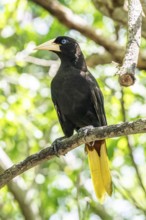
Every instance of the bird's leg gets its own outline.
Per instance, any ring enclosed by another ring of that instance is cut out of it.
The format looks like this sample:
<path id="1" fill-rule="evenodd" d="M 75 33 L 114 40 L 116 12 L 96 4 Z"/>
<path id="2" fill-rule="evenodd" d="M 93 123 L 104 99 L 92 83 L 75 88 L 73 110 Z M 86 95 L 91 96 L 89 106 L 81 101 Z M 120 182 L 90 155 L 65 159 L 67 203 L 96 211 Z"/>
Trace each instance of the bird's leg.
<path id="1" fill-rule="evenodd" d="M 88 133 L 89 135 L 90 131 L 92 131 L 94 128 L 94 126 L 90 125 L 89 126 L 83 127 L 78 130 L 79 135 L 80 134 L 83 134 L 84 135 L 84 139 L 87 135 Z M 93 147 L 94 143 L 94 141 L 89 143 L 88 142 L 88 146 L 89 146 Z M 85 151 L 87 154 L 86 144 L 85 146 Z"/>
<path id="2" fill-rule="evenodd" d="M 90 134 L 90 130 L 91 132 L 94 128 L 94 126 L 90 125 L 89 126 L 83 127 L 78 130 L 79 135 L 80 134 L 84 134 L 85 137 L 89 132 Z"/>
<path id="3" fill-rule="evenodd" d="M 62 140 L 66 138 L 64 135 L 63 137 L 57 138 L 52 144 L 52 146 L 56 156 L 59 157 L 58 150 L 58 146 Z"/>

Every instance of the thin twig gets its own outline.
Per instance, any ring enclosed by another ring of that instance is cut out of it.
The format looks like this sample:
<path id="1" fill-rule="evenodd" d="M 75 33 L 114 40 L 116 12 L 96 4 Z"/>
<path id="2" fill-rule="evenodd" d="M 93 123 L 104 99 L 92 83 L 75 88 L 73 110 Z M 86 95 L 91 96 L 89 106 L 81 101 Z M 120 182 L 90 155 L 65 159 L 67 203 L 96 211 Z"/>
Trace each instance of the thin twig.
<path id="1" fill-rule="evenodd" d="M 132 122 L 127 122 L 115 125 L 106 126 L 92 129 L 88 129 L 88 131 L 85 137 L 85 132 L 81 132 L 76 134 L 69 138 L 63 140 L 59 142 L 58 146 L 57 144 L 58 150 L 58 155 L 65 155 L 66 153 L 82 144 L 88 143 L 92 141 L 104 139 L 109 138 L 124 136 L 132 134 L 146 133 L 146 119 L 139 119 L 139 120 Z M 15 177 L 21 174 L 27 170 L 43 162 L 44 161 L 49 160 L 55 157 L 56 155 L 56 150 L 54 150 L 54 145 L 51 146 L 53 147 L 47 147 L 39 152 L 35 154 L 31 155 L 24 160 L 19 163 L 14 165 L 5 171 L 0 175 L 0 188 L 1 188 L 5 185 L 11 180 Z"/>
<path id="2" fill-rule="evenodd" d="M 146 0 L 140 0 L 141 2 L 142 8 L 144 13 L 144 17 L 146 17 Z"/>
<path id="3" fill-rule="evenodd" d="M 79 199 L 80 187 L 80 173 L 77 177 L 76 184 L 76 188 L 77 190 L 76 195 L 77 205 L 78 215 L 78 219 L 81 220 L 82 219 L 81 216 L 81 211 Z"/>
<path id="4" fill-rule="evenodd" d="M 137 177 L 139 184 L 141 187 L 146 197 L 146 190 L 142 180 L 142 178 L 140 174 L 139 170 L 134 158 L 133 151 L 133 147 L 132 140 L 131 138 L 133 137 L 127 136 L 126 135 L 127 145 L 129 149 L 129 152 L 133 166 L 135 169 Z M 124 92 L 122 88 L 121 90 L 122 95 L 121 102 L 121 106 L 123 118 L 123 121 L 126 122 L 126 114 L 125 107 L 124 96 Z"/>
<path id="5" fill-rule="evenodd" d="M 120 183 L 119 181 L 117 185 L 114 185 L 114 186 L 118 192 L 122 195 L 124 199 L 129 200 L 134 206 L 145 214 L 146 214 L 146 209 L 138 203 L 137 202 L 137 201 L 133 196 L 131 192 L 132 191 L 130 191 L 122 185 Z"/>
<path id="6" fill-rule="evenodd" d="M 119 74 L 119 81 L 122 86 L 130 86 L 134 84 L 135 80 L 135 71 L 137 64 L 139 51 L 141 36 L 142 15 L 142 9 L 141 5 L 140 0 L 128 0 L 129 5 L 128 8 L 128 37 L 126 51 L 125 56 L 123 61 L 123 65 L 119 68 L 119 70 L 117 74 Z"/>
<path id="7" fill-rule="evenodd" d="M 24 61 L 35 64 L 36 65 L 47 67 L 53 65 L 58 65 L 59 64 L 58 60 L 47 60 L 38 58 L 31 56 L 26 56 L 24 59 Z"/>
<path id="8" fill-rule="evenodd" d="M 134 158 L 133 151 L 134 150 L 133 147 L 131 137 L 126 136 L 127 141 L 130 155 L 133 166 L 135 169 L 137 177 L 139 184 L 141 187 L 146 197 L 146 190 L 144 185 L 143 182 L 142 178 L 137 165 Z"/>

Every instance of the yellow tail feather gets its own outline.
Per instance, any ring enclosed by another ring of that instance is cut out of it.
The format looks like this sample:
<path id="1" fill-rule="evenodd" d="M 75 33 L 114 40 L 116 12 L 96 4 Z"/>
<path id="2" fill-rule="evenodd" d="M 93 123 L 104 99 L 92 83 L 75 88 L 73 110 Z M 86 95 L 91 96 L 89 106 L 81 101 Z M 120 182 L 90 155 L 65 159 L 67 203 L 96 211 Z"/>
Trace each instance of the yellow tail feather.
<path id="1" fill-rule="evenodd" d="M 106 147 L 106 143 L 104 141 L 101 146 L 100 155 L 100 160 L 101 170 L 103 182 L 105 189 L 109 196 L 110 195 L 111 197 L 112 191 L 112 181 L 109 167 L 109 163 L 107 155 Z"/>
<path id="2" fill-rule="evenodd" d="M 107 192 L 110 196 L 112 193 L 112 182 L 109 167 L 108 163 L 108 159 L 106 149 L 106 145 L 105 141 L 96 141 L 93 146 L 87 145 L 86 144 L 86 149 L 88 154 L 88 158 L 91 175 L 92 180 L 94 187 L 95 193 L 98 199 L 99 199 L 102 203 L 104 199 Z"/>

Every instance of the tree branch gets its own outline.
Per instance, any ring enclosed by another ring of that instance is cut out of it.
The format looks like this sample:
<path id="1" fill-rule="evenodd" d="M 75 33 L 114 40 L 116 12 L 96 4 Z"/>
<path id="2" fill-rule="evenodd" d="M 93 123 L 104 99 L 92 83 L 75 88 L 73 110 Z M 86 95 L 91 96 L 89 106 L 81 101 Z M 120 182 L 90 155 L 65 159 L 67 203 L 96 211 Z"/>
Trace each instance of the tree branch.
<path id="1" fill-rule="evenodd" d="M 115 62 L 122 63 L 122 61 L 124 54 L 124 48 L 122 47 L 116 42 L 98 33 L 98 31 L 94 28 L 88 25 L 83 18 L 82 18 L 78 15 L 74 14 L 70 9 L 66 7 L 61 4 L 56 0 L 50 1 L 52 0 L 28 0 L 34 2 L 45 9 L 46 10 L 58 19 L 62 24 L 71 29 L 74 29 L 78 31 L 85 36 L 92 40 L 96 43 L 104 47 L 106 51 L 105 54 L 101 55 L 92 56 L 92 60 L 94 56 L 94 59 L 93 63 L 91 59 L 90 58 L 89 65 L 89 66 L 93 66 L 99 64 L 98 58 L 102 63 L 101 64 L 111 63 L 114 59 Z M 138 68 L 142 69 L 146 69 L 146 56 L 144 52 L 140 53 L 138 63 Z M 127 16 L 125 16 L 121 18 L 123 19 Z M 106 58 L 105 60 L 102 58 Z"/>
<path id="2" fill-rule="evenodd" d="M 8 183 L 8 188 L 10 192 L 11 192 L 18 203 L 25 219 L 26 220 L 41 220 L 41 218 L 39 214 L 39 210 L 37 205 L 28 197 L 29 191 L 30 190 L 26 190 L 26 187 L 24 182 L 22 178 L 19 176 Z M 6 154 L 2 148 L 0 148 L 0 171 L 1 169 L 4 173 L 4 170 L 13 165 L 12 161 L 10 159 L 7 154 Z"/>
<path id="3" fill-rule="evenodd" d="M 105 51 L 105 52 L 101 54 L 96 54 L 98 53 L 94 54 L 93 54 L 89 56 L 88 56 L 86 60 L 87 66 L 92 67 L 97 66 L 95 65 L 100 65 L 105 64 L 112 63 L 112 55 L 109 53 Z"/>
<path id="4" fill-rule="evenodd" d="M 50 60 L 42 59 L 31 56 L 28 56 L 23 59 L 23 60 L 27 62 L 32 63 L 36 65 L 41 66 L 48 67 L 52 65 L 57 65 L 59 63 L 58 60 Z"/>
<path id="5" fill-rule="evenodd" d="M 140 0 L 144 14 L 145 18 L 146 16 L 146 0 Z"/>
<path id="6" fill-rule="evenodd" d="M 120 25 L 125 26 L 127 26 L 127 1 L 129 0 L 103 0 L 105 1 L 97 0 L 92 0 L 93 3 L 97 10 L 101 12 L 103 15 L 108 17 Z M 145 39 L 146 37 L 146 19 L 143 19 L 142 24 L 142 35 Z M 146 10 L 146 0 L 140 0 L 143 7 L 143 11 Z"/>
<path id="7" fill-rule="evenodd" d="M 92 54 L 88 57 L 87 57 L 86 61 L 88 66 L 91 67 L 95 67 L 96 65 L 103 64 L 108 64 L 112 63 L 113 59 L 113 58 L 112 54 L 111 54 L 107 52 L 103 53 L 105 54 Z M 137 67 L 140 69 L 146 70 L 146 51 L 142 51 L 144 52 L 140 52 L 139 56 L 138 61 Z M 121 49 L 121 53 L 124 57 L 124 50 L 122 51 Z M 120 62 L 121 64 L 122 62 L 122 58 Z"/>
<path id="8" fill-rule="evenodd" d="M 139 119 L 139 120 L 132 122 L 127 122 L 115 125 L 106 126 L 98 128 L 90 129 L 85 136 L 84 132 L 81 132 L 76 134 L 69 138 L 62 140 L 58 145 L 58 155 L 65 155 L 66 153 L 82 144 L 88 143 L 92 141 L 104 139 L 109 138 L 118 137 L 132 134 L 145 133 L 146 133 L 146 119 Z M 53 145 L 51 146 L 53 147 L 48 147 L 35 154 L 31 155 L 24 160 L 19 163 L 15 165 L 14 165 L 5 171 L 0 176 L 0 188 L 1 188 L 5 185 L 11 180 L 15 177 L 21 174 L 27 170 L 43 162 L 44 161 L 49 160 L 56 156 Z"/>
<path id="9" fill-rule="evenodd" d="M 86 58 L 86 62 L 89 67 L 94 67 L 95 65 L 111 63 L 112 61 L 112 55 L 111 57 L 110 53 L 106 52 L 102 54 L 93 54 L 90 56 Z M 52 65 L 54 69 L 54 66 L 57 66 L 59 69 L 59 64 L 58 60 L 48 60 L 40 58 L 37 58 L 32 56 L 28 56 L 23 60 L 29 63 L 32 63 L 36 65 L 42 66 L 46 67 L 49 66 L 51 67 Z M 146 68 L 146 65 L 145 66 Z"/>
<path id="10" fill-rule="evenodd" d="M 134 84 L 135 80 L 135 69 L 137 65 L 139 50 L 141 37 L 141 33 L 142 15 L 142 9 L 141 5 L 140 0 L 129 0 L 128 15 L 128 37 L 126 51 L 125 56 L 123 61 L 123 65 L 119 68 L 119 70 L 117 74 L 119 74 L 119 81 L 122 86 L 130 86 Z"/>
<path id="11" fill-rule="evenodd" d="M 99 34 L 96 29 L 89 26 L 87 22 L 82 18 L 74 13 L 68 8 L 59 3 L 57 0 L 29 0 L 36 3 L 45 9 L 58 19 L 59 21 L 67 27 L 71 29 L 74 29 L 78 31 L 84 35 L 85 36 L 92 40 L 96 43 L 102 46 L 108 51 L 111 53 L 115 53 L 112 55 L 117 54 L 115 56 L 115 57 L 118 61 L 120 59 L 121 61 L 121 53 L 118 53 L 116 54 L 116 51 L 119 50 L 119 46 L 115 41 L 109 40 L 110 39 L 102 36 L 104 35 Z"/>

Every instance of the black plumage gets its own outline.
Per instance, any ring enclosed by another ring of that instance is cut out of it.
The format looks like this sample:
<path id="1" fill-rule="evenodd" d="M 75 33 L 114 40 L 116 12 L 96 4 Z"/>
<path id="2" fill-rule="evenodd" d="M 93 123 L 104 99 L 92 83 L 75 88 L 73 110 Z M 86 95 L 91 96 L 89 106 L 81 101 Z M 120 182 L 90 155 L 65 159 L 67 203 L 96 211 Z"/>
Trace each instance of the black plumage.
<path id="1" fill-rule="evenodd" d="M 61 61 L 60 67 L 51 84 L 51 89 L 52 99 L 57 112 L 60 123 L 63 131 L 66 137 L 71 136 L 75 130 L 77 131 L 82 128 L 88 126 L 92 126 L 97 127 L 102 126 L 107 124 L 104 108 L 103 96 L 97 82 L 96 81 L 92 74 L 88 71 L 85 60 L 78 43 L 73 39 L 65 36 L 61 36 L 56 38 L 41 45 L 35 48 L 41 50 L 49 50 L 55 52 L 59 57 Z M 110 172 L 109 168 L 106 148 L 106 144 L 105 140 L 101 140 L 91 143 L 87 143 L 86 146 L 91 174 L 96 195 L 102 201 L 107 192 L 110 196 L 112 192 L 112 185 Z"/>
<path id="2" fill-rule="evenodd" d="M 61 60 L 61 64 L 59 69 L 56 75 L 52 81 L 51 86 L 52 99 L 56 108 L 58 115 L 58 117 L 64 133 L 67 137 L 73 135 L 73 130 L 77 130 L 83 127 L 87 126 L 92 125 L 96 127 L 106 125 L 106 119 L 103 102 L 103 96 L 95 79 L 88 70 L 85 61 L 84 57 L 77 42 L 71 38 L 67 37 L 58 37 L 54 42 L 60 45 L 61 53 L 56 51 Z"/>

